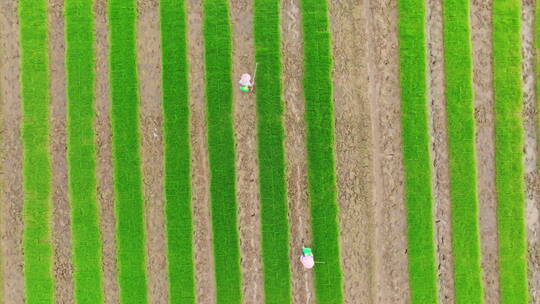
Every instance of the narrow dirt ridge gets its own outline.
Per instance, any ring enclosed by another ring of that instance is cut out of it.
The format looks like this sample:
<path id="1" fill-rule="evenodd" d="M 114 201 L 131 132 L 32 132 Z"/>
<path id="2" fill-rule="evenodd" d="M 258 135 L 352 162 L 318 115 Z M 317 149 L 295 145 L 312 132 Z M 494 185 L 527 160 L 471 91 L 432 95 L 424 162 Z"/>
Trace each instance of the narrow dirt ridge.
<path id="1" fill-rule="evenodd" d="M 495 130 L 492 67 L 492 21 L 491 16 L 492 0 L 478 0 L 471 2 L 471 34 L 473 58 L 473 86 L 475 102 L 477 183 L 479 206 L 479 215 L 482 275 L 484 286 L 485 304 L 499 303 L 498 247 L 496 212 L 497 207 L 495 181 Z"/>
<path id="2" fill-rule="evenodd" d="M 238 203 L 238 212 L 242 276 L 243 303 L 260 303 L 264 299 L 261 249 L 261 222 L 260 214 L 257 147 L 257 125 L 255 95 L 238 90 L 235 84 L 233 88 L 234 104 L 234 122 L 236 161 L 236 192 Z M 244 72 L 252 75 L 255 67 L 253 31 L 252 0 L 239 0 L 230 2 L 230 9 L 232 28 L 233 52 L 232 56 L 233 64 L 233 81 L 237 81 Z"/>
<path id="3" fill-rule="evenodd" d="M 4 168 L 6 165 L 4 161 L 7 148 L 5 144 L 4 116 L 6 100 L 4 99 L 5 91 L 1 89 L 7 84 L 0 78 L 0 189 L 5 189 L 6 180 L 5 177 Z M 6 220 L 4 214 L 6 213 L 4 203 L 0 204 L 0 302 L 4 304 L 4 284 L 5 280 L 4 263 L 4 257 L 5 253 L 4 246 L 6 245 L 4 241 L 4 234 L 5 227 L 2 223 Z M 5 52 L 3 51 L 6 47 L 2 37 L 3 37 L 2 26 L 4 26 L 3 21 L 5 21 L 0 16 L 0 76 L 7 72 L 3 68 L 6 61 Z M 4 191 L 0 191 L 0 202 L 6 202 L 7 200 L 4 195 Z"/>
<path id="4" fill-rule="evenodd" d="M 63 14 L 64 6 L 64 0 L 49 0 L 48 14 L 49 26 L 49 52 L 50 86 L 50 149 L 51 156 L 53 217 L 52 229 L 54 254 L 54 263 L 53 267 L 55 292 L 55 300 L 59 303 L 74 303 L 73 266 L 71 258 L 71 211 L 68 194 L 68 172 L 66 155 L 67 149 L 66 139 L 67 135 L 66 108 L 65 53 L 64 24 Z"/>
<path id="5" fill-rule="evenodd" d="M 192 182 L 192 200 L 194 231 L 193 239 L 197 303 L 215 303 L 216 288 L 215 283 L 213 251 L 212 246 L 212 232 L 209 193 L 209 172 L 207 140 L 206 110 L 204 92 L 204 47 L 202 37 L 202 2 L 198 0 L 188 0 L 187 5 L 188 42 L 189 82 L 189 91 L 191 118 L 191 130 Z"/>
<path id="6" fill-rule="evenodd" d="M 161 82 L 161 56 L 159 12 L 159 3 L 155 0 L 137 0 L 137 49 L 140 107 L 139 117 L 140 121 L 143 185 L 145 204 L 146 247 L 147 257 L 146 261 L 148 285 L 148 299 L 150 303 L 163 304 L 168 303 L 168 287 L 165 230 L 164 195 L 164 185 L 163 174 L 164 170 L 163 151 L 163 118 Z"/>
<path id="7" fill-rule="evenodd" d="M 369 51 L 368 74 L 370 78 L 370 85 L 368 89 L 368 95 L 371 102 L 371 111 L 374 145 L 373 154 L 375 218 L 375 283 L 376 293 L 374 302 L 387 304 L 408 303 L 410 298 L 408 278 L 407 238 L 406 231 L 407 223 L 404 196 L 404 175 L 402 160 L 400 105 L 399 58 L 399 52 L 397 34 L 397 0 L 369 0 L 369 9 L 364 12 L 368 14 L 370 39 L 368 39 Z"/>
<path id="8" fill-rule="evenodd" d="M 370 107 L 368 96 L 368 69 L 367 58 L 368 46 L 364 42 L 367 38 L 367 19 L 363 12 L 367 7 L 367 2 L 363 1 L 348 0 L 340 2 L 330 1 L 330 18 L 334 58 L 333 77 L 337 172 L 338 199 L 340 207 L 340 236 L 344 282 L 344 303 L 375 303 L 373 275 L 374 267 L 374 231 L 373 188 L 372 137 Z"/>
<path id="9" fill-rule="evenodd" d="M 536 51 L 534 46 L 535 14 L 535 1 L 531 0 L 524 0 L 522 4 L 521 27 L 522 59 L 523 99 L 524 141 L 524 158 L 526 201 L 526 215 L 528 250 L 528 274 L 529 292 L 531 304 L 540 302 L 540 224 L 539 220 L 540 194 L 538 190 L 540 187 L 540 181 L 538 165 L 538 146 L 537 119 L 538 115 L 536 90 L 535 55 Z"/>
<path id="10" fill-rule="evenodd" d="M 116 225 L 114 199 L 114 187 L 112 175 L 112 138 L 110 120 L 110 109 L 111 103 L 109 81 L 109 57 L 108 24 L 106 11 L 107 5 L 107 0 L 94 0 L 95 28 L 95 42 L 96 60 L 95 71 L 96 75 L 95 92 L 95 101 L 96 115 L 94 123 L 97 151 L 97 193 L 100 209 L 100 225 L 102 244 L 104 298 L 106 304 L 119 303 L 119 289 L 117 280 L 116 237 L 115 231 Z"/>
<path id="11" fill-rule="evenodd" d="M 289 256 L 291 263 L 292 300 L 294 304 L 301 304 L 314 303 L 314 277 L 312 271 L 306 271 L 299 262 L 300 250 L 303 245 L 309 247 L 312 241 L 309 205 L 307 195 L 307 164 L 306 139 L 304 119 L 304 99 L 302 79 L 303 75 L 303 38 L 301 26 L 300 0 L 281 0 L 281 22 L 282 74 L 283 96 L 285 107 L 284 117 L 285 129 L 285 146 L 288 211 L 290 235 L 289 244 Z"/>
<path id="12" fill-rule="evenodd" d="M 448 146 L 447 119 L 445 95 L 444 55 L 443 44 L 443 16 L 441 0 L 428 0 L 426 7 L 427 55 L 428 67 L 427 71 L 428 85 L 430 136 L 431 140 L 430 146 L 432 161 L 432 184 L 434 199 L 434 213 L 436 231 L 437 251 L 437 260 L 438 264 L 437 271 L 440 304 L 451 304 L 454 300 L 454 286 L 452 248 L 451 239 L 451 209 L 448 158 Z"/>
<path id="13" fill-rule="evenodd" d="M 1 121 L 0 131 L 2 150 L 0 161 L 2 162 L 1 168 L 2 188 L 0 194 L 0 198 L 2 202 L 0 224 L 2 259 L 3 281 L 4 303 L 24 303 L 23 255 L 22 250 L 22 231 L 23 227 L 22 216 L 23 197 L 22 164 L 22 146 L 20 130 L 22 116 L 19 77 L 20 77 L 19 28 L 17 9 L 18 0 L 5 0 L 0 2 L 0 27 L 1 31 L 0 40 L 0 93 Z"/>

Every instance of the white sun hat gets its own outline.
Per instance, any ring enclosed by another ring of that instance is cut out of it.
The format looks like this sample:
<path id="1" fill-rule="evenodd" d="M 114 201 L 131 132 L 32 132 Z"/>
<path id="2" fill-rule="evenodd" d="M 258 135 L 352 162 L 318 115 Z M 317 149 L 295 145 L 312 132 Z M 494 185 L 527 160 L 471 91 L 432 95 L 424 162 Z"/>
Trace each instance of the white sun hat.
<path id="1" fill-rule="evenodd" d="M 251 77 L 248 73 L 241 75 L 241 80 L 240 78 L 239 84 L 243 86 L 252 86 L 251 81 Z"/>

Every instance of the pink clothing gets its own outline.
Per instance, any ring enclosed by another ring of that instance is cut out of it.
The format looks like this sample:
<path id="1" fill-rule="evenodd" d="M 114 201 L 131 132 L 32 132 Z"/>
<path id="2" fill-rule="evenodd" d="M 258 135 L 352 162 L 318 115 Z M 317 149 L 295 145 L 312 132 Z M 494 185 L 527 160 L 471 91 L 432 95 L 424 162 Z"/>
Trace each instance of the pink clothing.
<path id="1" fill-rule="evenodd" d="M 313 268 L 315 263 L 314 262 L 313 256 L 306 256 L 302 255 L 300 258 L 301 263 L 303 264 L 304 268 L 309 269 Z"/>

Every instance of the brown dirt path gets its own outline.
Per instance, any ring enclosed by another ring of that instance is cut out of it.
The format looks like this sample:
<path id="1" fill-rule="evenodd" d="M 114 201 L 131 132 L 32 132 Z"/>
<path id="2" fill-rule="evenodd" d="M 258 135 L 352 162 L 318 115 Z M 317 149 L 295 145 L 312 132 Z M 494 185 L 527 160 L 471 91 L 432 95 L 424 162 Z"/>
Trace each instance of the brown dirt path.
<path id="1" fill-rule="evenodd" d="M 374 266 L 374 233 L 373 186 L 372 137 L 370 109 L 370 102 L 368 98 L 368 73 L 367 58 L 368 46 L 364 42 L 367 38 L 367 17 L 363 14 L 368 5 L 366 1 L 345 0 L 347 1 L 330 1 L 330 21 L 331 25 L 334 61 L 333 76 L 336 147 L 338 199 L 340 206 L 340 235 L 344 284 L 344 303 L 375 303 L 375 297 L 373 276 Z"/>
<path id="2" fill-rule="evenodd" d="M 238 203 L 238 213 L 240 236 L 240 245 L 242 276 L 243 303 L 260 303 L 264 300 L 262 269 L 262 259 L 259 248 L 261 248 L 260 215 L 257 146 L 257 128 L 255 94 L 241 92 L 234 84 L 233 88 L 234 108 L 234 124 L 236 156 L 236 192 Z M 230 2 L 230 9 L 232 28 L 233 52 L 232 56 L 233 64 L 233 81 L 237 82 L 243 72 L 253 74 L 255 66 L 252 15 L 252 0 L 237 0 Z"/>
<path id="3" fill-rule="evenodd" d="M 54 262 L 53 269 L 55 284 L 55 300 L 59 303 L 74 303 L 73 284 L 73 266 L 71 258 L 71 211 L 68 194 L 68 172 L 66 154 L 67 148 L 66 139 L 67 135 L 66 112 L 65 54 L 64 23 L 63 15 L 64 5 L 63 0 L 49 0 L 48 16 L 49 26 L 49 52 L 50 86 L 50 147 L 52 170 L 52 182 L 53 222 L 52 228 L 54 255 Z"/>
<path id="4" fill-rule="evenodd" d="M 313 272 L 304 270 L 298 260 L 299 256 L 299 249 L 303 245 L 308 246 L 312 242 L 307 182 L 307 161 L 304 116 L 304 99 L 302 79 L 303 75 L 303 38 L 301 26 L 300 0 L 282 0 L 281 4 L 282 68 L 283 97 L 285 105 L 284 119 L 285 127 L 286 174 L 287 178 L 288 213 L 290 234 L 289 245 L 289 257 L 291 261 L 292 285 L 292 297 L 295 304 L 314 303 L 314 279 Z"/>
<path id="5" fill-rule="evenodd" d="M 2 89 L 5 84 L 0 78 L 0 189 L 5 189 L 6 180 L 5 179 L 4 167 L 6 166 L 4 162 L 6 152 L 5 151 L 7 147 L 5 144 L 4 134 L 5 132 L 4 127 L 5 115 L 4 96 L 5 92 Z M 5 226 L 3 224 L 4 220 L 4 214 L 6 213 L 4 203 L 0 204 L 0 302 L 4 303 L 4 284 L 5 280 L 4 265 L 4 246 L 6 245 L 4 241 L 4 230 Z M 4 33 L 0 31 L 0 66 L 4 66 L 4 50 L 5 46 L 1 37 Z M 0 202 L 6 202 L 6 199 L 4 195 L 4 191 L 0 191 Z M 4 70 L 0 67 L 0 75 L 4 74 Z M 0 30 L 2 25 L 3 27 L 2 21 L 0 21 Z"/>
<path id="6" fill-rule="evenodd" d="M 100 208 L 100 225 L 102 244 L 104 298 L 106 304 L 119 303 L 119 289 L 117 279 L 116 244 L 114 194 L 114 187 L 112 175 L 112 138 L 110 120 L 110 104 L 109 70 L 108 51 L 109 46 L 108 37 L 108 28 L 106 10 L 108 0 L 94 0 L 95 30 L 95 41 L 94 46 L 96 53 L 96 66 L 95 100 L 96 116 L 94 122 L 95 126 L 97 149 L 97 191 Z"/>
<path id="7" fill-rule="evenodd" d="M 495 142 L 492 75 L 492 47 L 491 16 L 492 0 L 477 0 L 471 2 L 471 34 L 473 58 L 473 86 L 475 102 L 477 183 L 479 206 L 479 215 L 482 275 L 484 284 L 484 296 L 486 304 L 499 303 L 498 248 L 496 213 L 495 166 Z"/>
<path id="8" fill-rule="evenodd" d="M 143 184 L 145 203 L 146 243 L 147 259 L 148 299 L 150 303 L 163 304 L 168 303 L 168 287 L 166 249 L 165 230 L 163 163 L 163 119 L 161 83 L 161 53 L 160 38 L 159 5 L 157 0 L 137 0 L 137 7 L 138 16 L 137 23 L 137 48 L 140 106 L 139 116 L 140 120 Z"/>
<path id="9" fill-rule="evenodd" d="M 397 0 L 369 0 L 369 10 L 364 11 L 368 15 L 370 36 L 368 40 L 369 50 L 368 74 L 370 78 L 370 85 L 368 89 L 368 94 L 371 104 L 372 126 L 374 142 L 373 159 L 374 165 L 375 238 L 375 283 L 376 293 L 375 297 L 377 303 L 409 303 L 410 294 L 408 282 L 408 261 L 406 251 L 407 247 L 405 202 L 403 185 L 404 181 L 402 160 L 400 110 L 399 61 L 397 33 Z"/>
<path id="10" fill-rule="evenodd" d="M 449 304 L 454 302 L 453 260 L 451 242 L 451 209 L 448 161 L 448 145 L 446 103 L 444 94 L 445 89 L 443 35 L 442 0 L 427 1 L 426 12 L 427 21 L 426 28 L 428 70 L 427 68 L 430 133 L 430 145 L 432 161 L 432 184 L 434 200 L 434 214 L 436 231 L 437 251 L 437 260 L 438 264 L 437 271 L 440 304 Z"/>
<path id="11" fill-rule="evenodd" d="M 19 26 L 16 0 L 2 0 L 0 4 L 0 106 L 1 124 L 0 131 L 2 150 L 1 156 L 0 154 L 2 186 L 0 193 L 1 208 L 0 219 L 1 247 L 3 278 L 4 303 L 24 303 L 24 282 L 22 270 L 23 266 L 22 241 L 22 231 L 23 227 L 22 218 L 23 195 L 22 184 L 22 146 L 20 130 L 22 116 L 19 78 L 20 74 L 19 66 L 20 62 L 19 43 Z"/>
<path id="12" fill-rule="evenodd" d="M 524 158 L 526 201 L 526 215 L 528 250 L 528 278 L 530 299 L 531 303 L 536 303 L 540 302 L 540 224 L 539 220 L 540 194 L 540 183 L 538 158 L 538 145 L 537 122 L 538 116 L 536 88 L 535 57 L 536 50 L 534 46 L 535 12 L 535 1 L 531 0 L 524 0 L 522 4 L 521 25 L 522 57 L 523 97 L 524 143 Z"/>
<path id="13" fill-rule="evenodd" d="M 206 107 L 205 108 L 204 85 L 204 47 L 202 37 L 202 0 L 187 0 L 188 46 L 189 76 L 189 89 L 191 118 L 191 125 L 190 129 L 191 135 L 192 177 L 192 200 L 194 231 L 193 239 L 195 266 L 196 291 L 197 303 L 215 303 L 215 287 L 214 264 L 212 244 L 212 232 L 209 195 L 209 172 L 207 142 Z"/>

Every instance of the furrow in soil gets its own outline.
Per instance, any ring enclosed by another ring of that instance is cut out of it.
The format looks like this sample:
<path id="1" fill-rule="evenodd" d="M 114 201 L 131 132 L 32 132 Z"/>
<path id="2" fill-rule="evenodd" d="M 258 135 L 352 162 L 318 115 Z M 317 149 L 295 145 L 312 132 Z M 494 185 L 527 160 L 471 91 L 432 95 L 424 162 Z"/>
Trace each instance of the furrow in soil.
<path id="1" fill-rule="evenodd" d="M 143 183 L 145 206 L 146 244 L 147 257 L 148 299 L 150 303 L 168 303 L 168 288 L 165 231 L 163 164 L 163 118 L 161 80 L 161 53 L 160 38 L 159 5 L 158 0 L 137 0 L 137 7 L 138 16 L 137 23 L 137 48 L 140 106 L 139 116 L 140 120 Z"/>
<path id="2" fill-rule="evenodd" d="M 448 161 L 448 143 L 447 124 L 446 103 L 444 93 L 445 88 L 444 65 L 442 0 L 428 0 L 426 5 L 427 55 L 428 67 L 427 71 L 428 83 L 429 118 L 430 128 L 430 146 L 432 161 L 432 185 L 435 205 L 434 212 L 437 247 L 437 272 L 440 304 L 446 304 L 454 303 L 454 286 L 451 236 L 451 209 Z"/>
<path id="3" fill-rule="evenodd" d="M 49 0 L 48 18 L 49 22 L 49 57 L 50 79 L 50 149 L 52 165 L 52 183 L 53 219 L 52 228 L 54 255 L 54 263 L 53 268 L 55 284 L 55 300 L 59 303 L 74 303 L 73 284 L 73 264 L 71 258 L 71 218 L 68 191 L 68 178 L 66 153 L 67 149 L 66 140 L 67 135 L 66 124 L 66 97 L 65 74 L 65 48 L 63 12 L 64 6 L 63 0 Z"/>
<path id="4" fill-rule="evenodd" d="M 24 289 L 22 239 L 23 224 L 22 219 L 23 194 L 22 167 L 22 146 L 20 130 L 22 117 L 19 77 L 20 77 L 19 25 L 16 0 L 0 1 L 0 124 L 0 143 L 2 151 L 0 156 L 1 168 L 0 182 L 2 187 L 0 193 L 1 208 L 0 231 L 2 272 L 0 282 L 3 286 L 3 303 L 24 303 Z"/>
<path id="5" fill-rule="evenodd" d="M 496 213 L 497 208 L 495 182 L 495 131 L 492 62 L 492 37 L 491 0 L 479 0 L 471 2 L 471 34 L 473 57 L 473 86 L 475 102 L 477 177 L 479 208 L 479 215 L 482 275 L 484 284 L 485 304 L 499 303 L 498 248 L 498 243 Z"/>
<path id="6" fill-rule="evenodd" d="M 243 303 L 260 303 L 264 300 L 262 269 L 261 245 L 260 210 L 257 149 L 257 125 L 255 95 L 251 93 L 242 92 L 234 88 L 234 125 L 236 157 L 236 193 L 238 202 L 242 279 Z M 254 53 L 252 5 L 252 0 L 231 1 L 231 14 L 233 46 L 233 80 L 238 79 L 244 73 L 253 74 L 255 66 Z"/>
<path id="7" fill-rule="evenodd" d="M 314 277 L 312 271 L 305 270 L 299 261 L 300 253 L 299 249 L 303 246 L 309 247 L 312 241 L 309 205 L 307 195 L 307 184 L 306 139 L 304 119 L 304 99 L 302 79 L 303 75 L 303 38 L 301 26 L 300 0 L 282 0 L 281 4 L 282 10 L 281 22 L 282 48 L 282 71 L 283 97 L 285 105 L 285 145 L 287 186 L 288 214 L 290 228 L 290 249 L 289 256 L 291 261 L 292 283 L 292 293 L 293 303 L 298 304 L 314 303 Z"/>
<path id="8" fill-rule="evenodd" d="M 188 0 L 187 5 L 188 37 L 189 89 L 191 126 L 192 186 L 192 200 L 194 231 L 193 239 L 195 266 L 196 294 L 197 303 L 215 303 L 216 288 L 215 284 L 213 251 L 212 246 L 212 232 L 209 195 L 209 175 L 206 114 L 204 91 L 204 49 L 202 37 L 202 4 L 200 0 Z"/>
<path id="9" fill-rule="evenodd" d="M 369 10 L 365 10 L 369 22 L 368 29 L 371 34 L 368 40 L 369 49 L 368 54 L 368 68 L 369 82 L 368 95 L 371 102 L 371 111 L 374 145 L 373 152 L 375 227 L 375 242 L 374 246 L 375 256 L 374 285 L 376 291 L 375 298 L 375 303 L 409 303 L 410 293 L 408 282 L 407 238 L 406 233 L 407 223 L 404 196 L 404 178 L 401 136 L 401 120 L 399 70 L 399 52 L 397 36 L 397 0 L 369 0 Z"/>
<path id="10" fill-rule="evenodd" d="M 339 2 L 331 1 L 330 6 L 330 18 L 332 35 L 334 64 L 333 77 L 336 144 L 338 200 L 340 208 L 340 234 L 344 283 L 344 303 L 375 303 L 373 275 L 374 267 L 373 234 L 374 230 L 373 211 L 373 186 L 372 137 L 370 107 L 367 91 L 368 84 L 367 45 L 363 42 L 367 37 L 367 19 L 363 12 L 367 7 L 367 1 L 346 0 Z"/>
<path id="11" fill-rule="evenodd" d="M 111 104 L 109 80 L 109 62 L 108 55 L 109 49 L 107 15 L 106 16 L 107 0 L 94 0 L 95 41 L 94 46 L 96 54 L 95 71 L 96 75 L 95 90 L 95 98 L 96 115 L 94 123 L 97 151 L 97 193 L 100 209 L 100 225 L 102 244 L 103 281 L 104 287 L 104 301 L 108 304 L 119 303 L 119 289 L 117 279 L 116 240 L 115 229 L 116 225 L 114 199 L 114 187 L 112 175 L 112 142 L 110 115 L 110 108 Z"/>
<path id="12" fill-rule="evenodd" d="M 521 27 L 522 58 L 523 96 L 524 144 L 524 158 L 526 201 L 526 218 L 528 250 L 528 278 L 530 299 L 531 303 L 536 303 L 540 302 L 540 224 L 539 220 L 540 194 L 540 185 L 538 157 L 538 139 L 537 128 L 538 110 L 537 106 L 535 62 L 536 51 L 534 46 L 535 24 L 535 1 L 529 0 L 523 0 L 522 4 Z"/>

